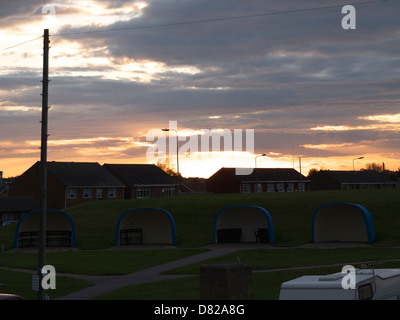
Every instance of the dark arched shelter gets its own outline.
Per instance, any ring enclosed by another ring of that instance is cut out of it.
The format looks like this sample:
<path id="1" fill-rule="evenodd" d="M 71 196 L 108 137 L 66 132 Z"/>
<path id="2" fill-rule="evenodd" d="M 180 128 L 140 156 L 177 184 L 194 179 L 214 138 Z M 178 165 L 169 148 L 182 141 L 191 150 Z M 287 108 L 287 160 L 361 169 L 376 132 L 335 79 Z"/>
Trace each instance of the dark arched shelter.
<path id="1" fill-rule="evenodd" d="M 119 217 L 115 237 L 115 245 L 149 244 L 176 244 L 176 234 L 174 221 L 170 213 L 165 210 L 156 208 L 135 208 L 126 211 Z"/>
<path id="2" fill-rule="evenodd" d="M 349 203 L 327 203 L 317 208 L 313 215 L 312 224 L 312 233 L 311 237 L 312 242 L 372 242 L 375 234 L 371 215 L 370 214 L 367 209 L 360 205 Z"/>
<path id="3" fill-rule="evenodd" d="M 52 210 L 47 210 L 46 215 L 46 247 L 72 247 L 76 245 L 76 239 L 75 226 L 72 218 L 67 212 Z M 18 248 L 29 247 L 37 247 L 39 242 L 39 234 L 38 227 L 39 229 L 40 210 L 36 210 L 27 213 L 21 217 L 18 223 L 14 239 L 14 247 Z"/>

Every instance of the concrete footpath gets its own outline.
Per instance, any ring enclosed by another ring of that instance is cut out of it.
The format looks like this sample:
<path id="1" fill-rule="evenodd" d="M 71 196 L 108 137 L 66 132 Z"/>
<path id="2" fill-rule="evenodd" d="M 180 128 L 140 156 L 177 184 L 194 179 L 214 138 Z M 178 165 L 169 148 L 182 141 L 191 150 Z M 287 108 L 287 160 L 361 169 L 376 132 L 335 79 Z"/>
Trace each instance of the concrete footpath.
<path id="1" fill-rule="evenodd" d="M 229 247 L 223 248 L 214 248 L 206 252 L 173 261 L 126 275 L 110 276 L 93 276 L 70 274 L 66 274 L 56 273 L 60 276 L 67 276 L 92 282 L 94 285 L 81 290 L 59 298 L 56 300 L 88 300 L 94 297 L 105 293 L 111 291 L 122 288 L 126 286 L 151 282 L 156 281 L 186 277 L 192 275 L 161 275 L 161 273 L 170 270 L 192 264 L 209 259 L 225 255 L 237 251 L 237 248 Z"/>

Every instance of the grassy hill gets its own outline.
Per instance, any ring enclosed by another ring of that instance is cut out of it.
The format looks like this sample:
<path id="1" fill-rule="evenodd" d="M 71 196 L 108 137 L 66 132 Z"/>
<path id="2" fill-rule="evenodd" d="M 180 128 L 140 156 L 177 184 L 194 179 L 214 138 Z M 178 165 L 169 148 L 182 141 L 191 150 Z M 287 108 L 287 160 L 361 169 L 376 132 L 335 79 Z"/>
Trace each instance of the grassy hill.
<path id="1" fill-rule="evenodd" d="M 366 190 L 344 191 L 326 191 L 282 193 L 238 194 L 203 194 L 185 195 L 163 198 L 126 200 L 94 201 L 65 209 L 74 219 L 77 235 L 77 247 L 81 249 L 105 249 L 113 246 L 117 222 L 119 217 L 125 210 L 138 207 L 155 207 L 167 210 L 174 218 L 177 235 L 177 246 L 184 248 L 203 246 L 212 243 L 212 231 L 215 216 L 222 207 L 234 204 L 244 204 L 261 206 L 269 212 L 273 220 L 276 237 L 275 246 L 295 246 L 310 242 L 312 216 L 316 208 L 322 204 L 332 202 L 342 202 L 357 203 L 364 206 L 371 213 L 375 229 L 375 239 L 373 244 L 377 246 L 400 246 L 400 234 L 397 229 L 400 224 L 400 190 Z M 0 228 L 0 244 L 4 244 L 6 250 L 12 248 L 16 225 L 11 225 Z"/>
<path id="2" fill-rule="evenodd" d="M 393 246 L 400 245 L 400 234 L 397 229 L 400 224 L 400 190 L 385 190 L 361 191 L 342 191 L 291 193 L 235 194 L 220 195 L 208 194 L 187 195 L 168 198 L 144 199 L 117 201 L 103 201 L 93 202 L 74 207 L 67 210 L 75 220 L 77 231 L 77 245 L 82 248 L 89 249 L 107 248 L 113 245 L 116 225 L 119 215 L 127 209 L 138 207 L 157 207 L 167 210 L 174 218 L 177 233 L 178 247 L 197 247 L 212 243 L 212 232 L 214 219 L 219 210 L 227 205 L 240 204 L 257 205 L 265 208 L 270 214 L 273 220 L 276 236 L 276 246 L 293 246 L 310 242 L 312 216 L 316 208 L 322 204 L 332 202 L 344 202 L 357 203 L 364 206 L 372 215 L 376 234 L 374 244 L 380 246 Z"/>

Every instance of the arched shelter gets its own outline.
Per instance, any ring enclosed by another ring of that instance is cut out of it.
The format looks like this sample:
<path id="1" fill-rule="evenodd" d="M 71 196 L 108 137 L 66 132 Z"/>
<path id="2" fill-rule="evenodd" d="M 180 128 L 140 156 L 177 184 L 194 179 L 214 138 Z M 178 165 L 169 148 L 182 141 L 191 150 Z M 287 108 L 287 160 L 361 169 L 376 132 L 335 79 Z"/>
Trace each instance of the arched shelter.
<path id="1" fill-rule="evenodd" d="M 46 247 L 70 247 L 76 246 L 76 237 L 75 226 L 72 217 L 67 213 L 63 211 L 47 210 L 46 213 Z M 40 210 L 36 210 L 24 214 L 20 219 L 17 226 L 14 241 L 14 247 L 18 248 L 31 247 L 37 247 L 39 243 L 39 230 Z"/>
<path id="2" fill-rule="evenodd" d="M 374 238 L 375 233 L 371 216 L 367 209 L 360 205 L 349 203 L 327 203 L 317 208 L 313 215 L 312 222 L 312 233 L 311 237 L 312 242 L 372 242 Z"/>
<path id="3" fill-rule="evenodd" d="M 150 208 L 145 207 L 141 208 L 130 209 L 122 213 L 118 220 L 115 238 L 115 245 L 149 244 L 176 244 L 176 237 L 175 224 L 173 218 L 170 213 L 165 210 L 157 208 Z"/>
<path id="4" fill-rule="evenodd" d="M 275 240 L 275 235 L 274 228 L 271 216 L 264 208 L 250 205 L 232 205 L 223 208 L 218 212 L 214 220 L 213 237 L 213 243 L 236 243 L 240 242 L 249 243 L 259 242 L 272 244 Z"/>

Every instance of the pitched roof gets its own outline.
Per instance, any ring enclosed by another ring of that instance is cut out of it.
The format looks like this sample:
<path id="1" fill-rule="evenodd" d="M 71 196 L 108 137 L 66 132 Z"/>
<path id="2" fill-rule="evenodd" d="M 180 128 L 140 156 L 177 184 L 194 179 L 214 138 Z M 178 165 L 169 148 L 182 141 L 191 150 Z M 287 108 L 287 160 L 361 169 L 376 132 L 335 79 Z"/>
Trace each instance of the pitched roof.
<path id="1" fill-rule="evenodd" d="M 247 175 L 236 175 L 236 168 L 222 168 L 219 170 L 223 170 L 235 176 L 239 180 L 243 182 L 248 181 L 257 181 L 261 182 L 261 181 L 265 182 L 272 181 L 300 181 L 298 180 L 308 181 L 307 178 L 294 169 L 292 168 L 254 168 L 251 174 Z"/>
<path id="2" fill-rule="evenodd" d="M 167 173 L 157 166 L 153 164 L 104 164 L 103 166 L 127 185 L 133 186 L 136 185 L 177 185 L 177 178 L 168 175 Z"/>
<path id="3" fill-rule="evenodd" d="M 47 166 L 48 172 L 50 172 L 60 180 L 66 187 L 124 187 L 123 183 L 98 163 L 76 162 L 48 162 Z"/>
<path id="4" fill-rule="evenodd" d="M 40 201 L 32 197 L 1 197 L 0 200 L 0 212 L 26 212 L 38 209 L 40 208 L 39 202 Z"/>
<path id="5" fill-rule="evenodd" d="M 395 183 L 388 174 L 383 173 L 372 170 L 348 171 L 338 171 L 324 170 L 319 172 L 321 172 L 326 174 L 330 176 L 339 182 L 344 183 L 384 183 L 386 182 Z"/>

